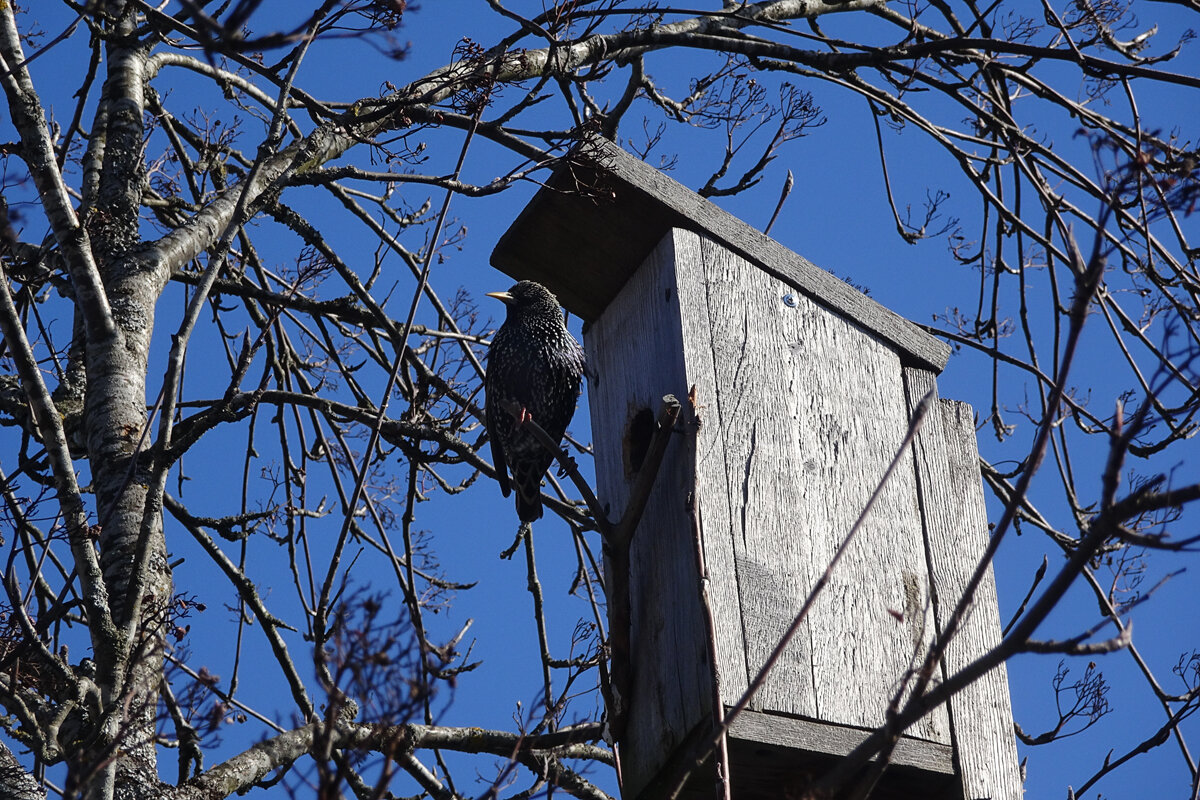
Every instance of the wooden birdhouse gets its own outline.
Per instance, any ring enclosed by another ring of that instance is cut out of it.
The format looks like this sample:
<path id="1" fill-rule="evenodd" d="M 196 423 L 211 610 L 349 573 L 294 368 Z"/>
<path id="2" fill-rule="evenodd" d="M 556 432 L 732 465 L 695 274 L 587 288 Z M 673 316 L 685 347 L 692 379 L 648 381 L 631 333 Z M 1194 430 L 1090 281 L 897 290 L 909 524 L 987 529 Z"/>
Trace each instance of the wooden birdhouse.
<path id="1" fill-rule="evenodd" d="M 625 798 L 648 796 L 697 732 L 709 731 L 714 714 L 737 703 L 829 563 L 900 447 L 915 406 L 935 385 L 950 349 L 913 324 L 607 141 L 593 137 L 548 181 L 501 239 L 491 261 L 511 277 L 543 282 L 584 325 L 598 497 L 618 517 L 639 471 L 645 436 L 666 393 L 683 400 L 683 412 L 632 545 L 630 581 L 632 670 L 627 723 L 620 740 Z M 952 611 L 988 540 L 971 408 L 939 399 L 778 665 L 728 734 L 733 800 L 790 797 L 884 723 L 887 708 Z M 1006 672 L 1000 667 L 903 734 L 875 797 L 1019 800 L 1021 792 Z M 1001 635 L 994 583 L 989 572 L 962 631 L 952 641 L 940 670 L 950 675 L 997 643 Z M 712 797 L 713 778 L 699 774 L 688 786 L 689 797 Z"/>

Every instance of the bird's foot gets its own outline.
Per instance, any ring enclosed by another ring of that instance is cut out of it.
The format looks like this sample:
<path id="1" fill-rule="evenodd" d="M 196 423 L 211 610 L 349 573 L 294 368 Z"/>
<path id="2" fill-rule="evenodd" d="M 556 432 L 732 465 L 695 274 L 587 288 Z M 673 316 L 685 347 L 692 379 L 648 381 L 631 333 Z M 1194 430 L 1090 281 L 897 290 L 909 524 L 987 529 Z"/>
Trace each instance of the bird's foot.
<path id="1" fill-rule="evenodd" d="M 514 420 L 518 428 L 522 426 L 526 423 L 533 420 L 533 417 L 526 407 L 515 401 L 502 401 L 501 406 Z"/>

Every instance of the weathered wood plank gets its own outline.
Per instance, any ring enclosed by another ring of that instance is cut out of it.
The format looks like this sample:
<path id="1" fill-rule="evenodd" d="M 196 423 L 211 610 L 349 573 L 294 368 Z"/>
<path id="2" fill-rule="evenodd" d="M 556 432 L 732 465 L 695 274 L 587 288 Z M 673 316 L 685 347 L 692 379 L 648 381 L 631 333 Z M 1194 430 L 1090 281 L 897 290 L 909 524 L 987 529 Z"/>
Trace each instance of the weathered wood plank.
<path id="1" fill-rule="evenodd" d="M 939 631 L 943 629 L 987 545 L 987 525 L 972 410 L 966 403 L 939 400 L 927 417 L 914 447 L 919 489 L 936 594 L 934 607 Z M 1023 797 L 1006 671 L 1003 664 L 949 701 L 951 722 L 961 768 L 965 799 L 1019 800 Z M 1000 642 L 1001 630 L 994 578 L 990 567 L 978 590 L 970 614 L 947 648 L 944 662 L 945 674 L 952 674 Z M 905 369 L 905 378 L 910 404 L 915 405 L 926 392 L 936 387 L 934 376 L 927 370 Z"/>
<path id="2" fill-rule="evenodd" d="M 746 711 L 731 724 L 730 735 L 735 738 L 797 750 L 821 753 L 840 757 L 849 754 L 870 735 L 869 731 L 809 720 L 798 719 L 751 711 Z M 954 775 L 953 748 L 947 744 L 902 737 L 897 743 L 889 763 L 895 766 L 912 766 L 931 772 Z"/>
<path id="3" fill-rule="evenodd" d="M 715 371 L 713 387 L 704 396 L 720 434 L 731 525 L 726 534 L 733 542 L 749 675 L 754 675 L 785 631 L 808 588 L 814 584 L 822 566 L 817 561 L 819 546 L 810 530 L 800 527 L 805 504 L 798 492 L 799 482 L 787 482 L 804 474 L 804 459 L 790 441 L 795 397 L 789 369 L 787 345 L 780 337 L 775 306 L 782 306 L 782 294 L 776 295 L 774 283 L 733 253 L 708 240 L 701 240 L 707 292 L 703 304 L 692 310 L 706 318 Z M 819 716 L 814 683 L 811 620 L 785 651 L 773 673 L 749 707 L 813 717 Z M 731 705 L 738 697 L 723 697 Z"/>
<path id="4" fill-rule="evenodd" d="M 830 313 L 721 245 L 702 238 L 716 385 L 715 406 L 723 436 L 739 588 L 750 675 L 759 669 L 864 506 L 904 437 L 908 417 L 900 361 L 893 349 L 846 320 Z M 882 725 L 887 704 L 914 657 L 925 653 L 932 633 L 926 561 L 914 477 L 910 468 L 896 473 L 798 635 L 751 707 L 862 727 Z M 936 713 L 908 732 L 914 736 L 948 744 L 949 734 L 945 713 Z"/>
<path id="5" fill-rule="evenodd" d="M 630 577 L 632 622 L 631 642 L 634 659 L 629 724 L 622 745 L 625 788 L 628 796 L 636 795 L 681 739 L 702 719 L 713 712 L 712 672 L 701 608 L 687 501 L 693 487 L 693 461 L 689 439 L 679 435 L 669 445 L 658 479 L 633 542 Z M 684 370 L 678 295 L 675 290 L 672 240 L 668 237 L 609 306 L 605 314 L 585 331 L 593 437 L 599 495 L 614 519 L 623 511 L 634 475 L 629 473 L 628 425 L 640 410 L 656 415 L 664 393 L 687 398 L 688 385 Z"/>
<path id="6" fill-rule="evenodd" d="M 737 800 L 776 800 L 811 796 L 811 782 L 827 773 L 841 757 L 858 745 L 868 734 L 862 730 L 813 721 L 748 712 L 734 723 L 729 742 L 733 797 Z M 950 746 L 902 736 L 887 770 L 871 795 L 872 800 L 961 800 Z M 687 800 L 712 800 L 712 794 L 702 795 L 697 792 L 688 796 Z"/>
<path id="7" fill-rule="evenodd" d="M 905 360 L 940 372 L 948 357 L 949 347 L 920 328 L 604 138 L 594 135 L 578 146 L 579 157 L 596 165 L 591 169 L 578 164 L 559 168 L 500 240 L 491 256 L 493 265 L 511 275 L 538 280 L 552 288 L 570 311 L 589 321 L 597 319 L 631 273 L 670 227 L 689 228 L 725 245 L 757 265 L 760 269 L 802 291 L 805 295 L 896 346 Z"/>
<path id="8" fill-rule="evenodd" d="M 711 330 L 707 314 L 707 289 L 700 236 L 690 231 L 672 228 L 666 238 L 671 240 L 675 256 L 676 283 L 678 292 L 684 357 L 689 391 L 698 407 L 685 409 L 685 425 L 693 441 L 695 509 L 698 517 L 708 580 L 708 595 L 714 627 L 720 695 L 722 701 L 731 704 L 744 694 L 748 685 L 745 647 L 737 584 L 737 569 L 730 532 L 733 528 L 721 425 L 716 423 L 715 408 L 709 409 L 707 404 L 716 398 L 716 372 Z"/>

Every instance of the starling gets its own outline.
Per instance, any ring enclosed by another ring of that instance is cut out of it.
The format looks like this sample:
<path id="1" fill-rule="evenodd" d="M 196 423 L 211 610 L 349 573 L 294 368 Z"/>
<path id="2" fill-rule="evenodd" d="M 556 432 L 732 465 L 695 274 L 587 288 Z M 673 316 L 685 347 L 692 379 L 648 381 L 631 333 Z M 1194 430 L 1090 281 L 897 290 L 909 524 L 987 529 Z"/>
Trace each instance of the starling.
<path id="1" fill-rule="evenodd" d="M 517 407 L 540 425 L 557 444 L 575 412 L 585 361 L 583 349 L 566 328 L 563 313 L 554 295 L 539 283 L 521 280 L 507 292 L 488 293 L 506 304 L 508 316 L 491 341 L 485 380 L 486 396 L 485 411 L 494 464 L 503 495 L 507 497 L 510 491 L 509 470 L 516 490 L 516 509 L 521 522 L 531 522 L 543 516 L 540 483 L 555 456 L 517 423 L 509 409 Z"/>

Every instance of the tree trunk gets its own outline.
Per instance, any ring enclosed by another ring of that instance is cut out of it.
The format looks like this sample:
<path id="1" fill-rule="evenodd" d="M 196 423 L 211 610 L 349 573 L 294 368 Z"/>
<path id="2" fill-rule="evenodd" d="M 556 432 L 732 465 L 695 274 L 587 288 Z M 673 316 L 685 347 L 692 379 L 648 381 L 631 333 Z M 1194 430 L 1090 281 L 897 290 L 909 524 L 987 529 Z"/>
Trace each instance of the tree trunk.
<path id="1" fill-rule="evenodd" d="M 89 336 L 86 345 L 87 378 L 84 429 L 96 503 L 100 559 L 114 620 L 121 635 L 112 664 L 101 663 L 98 678 L 105 710 L 99 737 L 74 760 L 68 787 L 85 798 L 136 797 L 157 784 L 155 723 L 163 660 L 164 631 L 172 590 L 161 517 L 161 500 L 147 496 L 152 464 L 143 452 L 153 437 L 148 425 L 146 382 L 156 303 L 165 280 L 155 273 L 166 266 L 149 267 L 136 254 L 141 237 L 139 216 L 146 171 L 143 155 L 146 46 L 137 40 L 132 9 L 123 2 L 112 2 L 108 10 L 115 21 L 106 50 L 109 69 L 96 117 L 87 162 L 98 172 L 82 205 L 115 327 L 109 336 Z M 147 569 L 140 575 L 135 567 L 143 550 Z M 130 613 L 140 617 L 132 625 Z"/>

